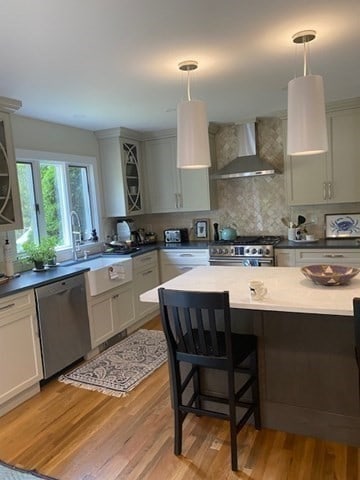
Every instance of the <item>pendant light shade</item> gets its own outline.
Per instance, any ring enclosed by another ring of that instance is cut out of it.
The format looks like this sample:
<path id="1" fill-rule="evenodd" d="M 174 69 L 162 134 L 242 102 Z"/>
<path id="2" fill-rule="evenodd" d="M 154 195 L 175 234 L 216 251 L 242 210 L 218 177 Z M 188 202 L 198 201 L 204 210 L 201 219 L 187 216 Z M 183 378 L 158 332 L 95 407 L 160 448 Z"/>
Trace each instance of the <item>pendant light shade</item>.
<path id="1" fill-rule="evenodd" d="M 210 154 L 209 145 L 208 124 L 206 106 L 205 102 L 198 100 L 192 100 L 188 101 L 183 101 L 178 104 L 177 113 L 177 168 L 203 168 L 210 167 Z"/>
<path id="2" fill-rule="evenodd" d="M 288 155 L 308 155 L 326 152 L 328 148 L 325 107 L 323 79 L 318 75 L 307 74 L 306 43 L 315 38 L 315 32 L 312 31 L 300 32 L 293 37 L 295 43 L 304 43 L 304 76 L 295 78 L 288 83 L 288 117 L 287 140 L 287 151 Z"/>
<path id="3" fill-rule="evenodd" d="M 188 72 L 188 100 L 179 102 L 177 109 L 177 167 L 187 169 L 209 168 L 211 164 L 210 157 L 207 111 L 205 102 L 198 100 L 192 100 L 190 94 L 190 71 L 197 68 L 197 62 L 191 61 L 187 61 L 179 64 L 179 68 Z"/>

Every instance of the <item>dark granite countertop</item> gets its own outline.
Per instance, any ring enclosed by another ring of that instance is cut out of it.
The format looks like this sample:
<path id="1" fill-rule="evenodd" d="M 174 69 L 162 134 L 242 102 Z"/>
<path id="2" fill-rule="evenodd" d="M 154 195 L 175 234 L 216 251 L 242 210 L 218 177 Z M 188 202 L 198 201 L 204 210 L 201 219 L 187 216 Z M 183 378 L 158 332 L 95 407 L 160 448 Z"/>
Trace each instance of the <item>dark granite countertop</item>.
<path id="1" fill-rule="evenodd" d="M 81 259 L 74 265 L 65 266 L 66 262 L 62 265 L 57 267 L 51 268 L 42 272 L 25 271 L 20 273 L 20 276 L 10 279 L 7 283 L 0 285 L 0 298 L 10 295 L 15 294 L 27 289 L 31 289 L 76 275 L 80 274 L 89 270 L 89 266 L 82 265 Z M 179 248 L 184 249 L 193 248 L 208 248 L 208 242 L 190 242 L 182 244 L 167 244 L 160 242 L 141 246 L 139 250 L 130 254 L 123 255 L 113 254 L 107 254 L 106 257 L 117 258 L 133 258 L 143 254 L 161 249 Z M 92 256 L 89 256 L 88 260 L 101 256 L 101 252 Z"/>
<path id="2" fill-rule="evenodd" d="M 78 265 L 65 267 L 61 266 L 49 269 L 42 272 L 33 272 L 32 270 L 23 272 L 18 276 L 9 280 L 7 283 L 0 285 L 0 297 L 4 297 L 10 295 L 18 293 L 24 290 L 38 287 L 43 285 L 61 280 L 76 275 L 83 273 L 90 269 L 87 267 L 82 268 L 80 263 Z"/>
<path id="3" fill-rule="evenodd" d="M 18 277 L 11 279 L 6 283 L 0 286 L 0 298 L 20 292 L 27 289 L 31 289 L 76 275 L 83 273 L 89 270 L 88 266 L 82 266 L 81 259 L 76 265 L 60 266 L 41 272 L 26 271 L 21 273 Z M 320 239 L 315 242 L 297 242 L 289 241 L 284 239 L 275 247 L 285 249 L 322 249 L 326 248 L 335 249 L 359 249 L 360 254 L 360 239 Z M 159 242 L 152 244 L 142 245 L 138 251 L 125 255 L 106 255 L 107 257 L 122 258 L 132 258 L 153 251 L 164 249 L 207 249 L 209 245 L 209 241 L 192 241 L 185 243 L 169 243 Z M 93 258 L 100 257 L 101 254 L 95 254 Z"/>
<path id="4" fill-rule="evenodd" d="M 360 239 L 352 238 L 354 239 L 325 239 L 323 238 L 313 242 L 299 241 L 290 241 L 286 239 L 282 240 L 279 244 L 276 245 L 276 248 L 289 249 L 323 249 L 327 248 L 332 249 L 359 249 L 360 253 Z"/>

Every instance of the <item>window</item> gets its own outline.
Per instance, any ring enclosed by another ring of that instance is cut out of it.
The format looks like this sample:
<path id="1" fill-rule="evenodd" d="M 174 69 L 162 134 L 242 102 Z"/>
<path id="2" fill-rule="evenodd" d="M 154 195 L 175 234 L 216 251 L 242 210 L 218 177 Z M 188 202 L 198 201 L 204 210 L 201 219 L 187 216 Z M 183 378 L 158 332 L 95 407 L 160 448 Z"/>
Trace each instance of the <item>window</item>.
<path id="1" fill-rule="evenodd" d="M 31 240 L 37 243 L 44 237 L 51 237 L 56 239 L 58 247 L 64 249 L 72 247 L 73 226 L 71 220 L 71 212 L 75 212 L 79 220 L 80 230 L 79 234 L 81 242 L 85 242 L 91 238 L 91 232 L 93 228 L 98 228 L 94 172 L 95 160 L 87 157 L 70 156 L 40 152 L 17 151 L 17 167 L 21 205 L 22 209 L 24 228 L 15 232 L 17 250 L 18 254 L 23 251 L 22 246 L 24 242 Z"/>

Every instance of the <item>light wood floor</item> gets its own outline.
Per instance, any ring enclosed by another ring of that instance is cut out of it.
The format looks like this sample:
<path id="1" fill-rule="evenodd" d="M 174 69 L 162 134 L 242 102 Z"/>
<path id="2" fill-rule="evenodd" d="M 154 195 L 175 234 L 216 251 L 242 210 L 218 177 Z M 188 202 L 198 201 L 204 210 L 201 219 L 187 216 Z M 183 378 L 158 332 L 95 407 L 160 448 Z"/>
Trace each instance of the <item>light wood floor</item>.
<path id="1" fill-rule="evenodd" d="M 205 479 L 222 480 L 239 478 L 245 480 L 360 480 L 360 449 L 347 446 L 265 429 L 258 432 L 251 426 L 246 427 L 239 433 L 239 473 L 231 472 L 228 430 L 228 424 L 219 420 L 201 417 L 187 416 L 184 427 L 183 457 L 173 456 L 172 412 L 170 407 L 167 366 L 164 365 L 125 398 L 116 398 L 70 386 L 54 380 L 45 385 L 40 393 L 0 419 L 0 459 L 9 463 L 38 471 L 62 480 L 180 480 Z M 146 328 L 160 328 L 157 320 L 148 324 Z"/>

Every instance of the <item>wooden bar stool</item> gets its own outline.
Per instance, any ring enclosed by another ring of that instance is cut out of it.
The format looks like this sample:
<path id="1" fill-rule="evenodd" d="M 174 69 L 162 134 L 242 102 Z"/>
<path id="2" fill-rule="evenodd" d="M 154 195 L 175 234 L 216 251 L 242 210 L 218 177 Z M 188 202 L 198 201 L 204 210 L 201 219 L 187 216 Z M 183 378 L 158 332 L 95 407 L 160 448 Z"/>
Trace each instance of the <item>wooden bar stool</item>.
<path id="1" fill-rule="evenodd" d="M 253 335 L 232 333 L 228 292 L 193 292 L 159 288 L 159 295 L 161 320 L 167 343 L 173 401 L 175 434 L 174 451 L 175 455 L 180 455 L 182 450 L 182 425 L 187 413 L 215 417 L 229 421 L 230 425 L 231 453 L 231 466 L 234 471 L 238 470 L 237 447 L 237 434 L 253 413 L 256 430 L 261 428 L 259 397 L 257 353 L 257 337 Z M 227 397 L 207 395 L 201 391 L 200 378 L 200 367 L 206 369 L 215 369 L 227 372 Z M 226 405 L 225 413 L 209 408 L 209 403 Z M 244 374 L 245 379 L 240 387 L 236 388 L 236 372 Z M 184 392 L 192 380 L 192 391 L 190 399 L 184 400 Z M 189 372 L 185 375 L 180 370 L 180 361 L 190 365 Z M 245 393 L 249 396 L 251 390 L 251 401 L 244 397 Z M 241 408 L 241 416 L 237 418 L 239 407 Z"/>
<path id="2" fill-rule="evenodd" d="M 353 300 L 354 316 L 354 320 L 355 342 L 355 354 L 357 363 L 359 370 L 359 392 L 360 390 L 360 298 L 354 298 Z"/>

